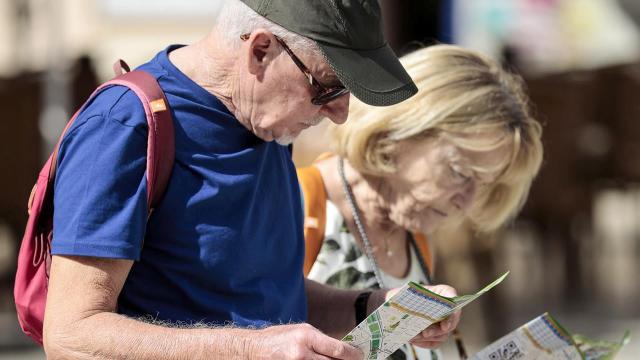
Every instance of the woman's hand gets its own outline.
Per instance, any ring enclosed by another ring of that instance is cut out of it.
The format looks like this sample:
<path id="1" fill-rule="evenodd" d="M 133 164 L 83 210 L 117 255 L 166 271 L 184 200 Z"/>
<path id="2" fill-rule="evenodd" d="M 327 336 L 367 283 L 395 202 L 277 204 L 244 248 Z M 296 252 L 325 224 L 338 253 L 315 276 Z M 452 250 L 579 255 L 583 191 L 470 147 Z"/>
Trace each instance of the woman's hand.
<path id="1" fill-rule="evenodd" d="M 436 348 L 442 345 L 456 328 L 459 322 L 461 314 L 460 309 L 452 314 L 446 319 L 431 325 L 420 333 L 409 342 L 416 346 L 426 348 Z M 446 285 L 437 285 L 433 286 L 423 285 L 424 287 L 433 292 L 448 297 L 453 297 L 457 296 L 457 293 L 453 287 Z M 387 300 L 400 290 L 399 288 L 387 291 L 386 298 Z"/>

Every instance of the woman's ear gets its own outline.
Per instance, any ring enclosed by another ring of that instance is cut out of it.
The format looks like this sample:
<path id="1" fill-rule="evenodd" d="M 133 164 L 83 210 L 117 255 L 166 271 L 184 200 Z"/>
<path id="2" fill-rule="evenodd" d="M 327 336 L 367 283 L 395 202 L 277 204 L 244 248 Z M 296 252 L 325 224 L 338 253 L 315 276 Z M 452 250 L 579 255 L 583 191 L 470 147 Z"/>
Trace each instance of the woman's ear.
<path id="1" fill-rule="evenodd" d="M 249 73 L 261 78 L 269 64 L 277 57 L 279 50 L 276 45 L 277 41 L 274 35 L 269 31 L 262 29 L 258 29 L 253 31 L 243 47 L 244 56 L 246 56 L 247 64 Z"/>

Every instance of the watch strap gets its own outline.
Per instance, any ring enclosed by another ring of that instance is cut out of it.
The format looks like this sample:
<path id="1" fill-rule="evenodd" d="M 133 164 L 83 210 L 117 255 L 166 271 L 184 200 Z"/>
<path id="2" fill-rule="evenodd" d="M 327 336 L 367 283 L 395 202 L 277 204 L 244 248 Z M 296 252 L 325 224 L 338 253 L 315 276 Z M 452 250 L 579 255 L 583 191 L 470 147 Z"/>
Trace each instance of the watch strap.
<path id="1" fill-rule="evenodd" d="M 354 303 L 355 314 L 356 326 L 362 322 L 367 316 L 367 306 L 368 300 L 372 292 L 373 291 L 364 291 L 359 294 L 356 299 Z"/>

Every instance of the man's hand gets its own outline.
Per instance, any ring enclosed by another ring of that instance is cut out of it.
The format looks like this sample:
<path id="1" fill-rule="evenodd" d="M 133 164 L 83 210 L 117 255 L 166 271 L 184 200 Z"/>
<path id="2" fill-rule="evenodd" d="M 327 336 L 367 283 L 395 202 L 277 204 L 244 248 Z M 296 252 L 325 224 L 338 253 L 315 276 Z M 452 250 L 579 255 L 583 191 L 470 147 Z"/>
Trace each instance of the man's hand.
<path id="1" fill-rule="evenodd" d="M 363 355 L 360 350 L 346 343 L 327 336 L 309 324 L 296 324 L 294 325 L 284 325 L 269 327 L 259 331 L 256 335 L 260 337 L 253 346 L 250 352 L 252 354 L 251 358 L 260 359 L 332 359 L 359 360 L 363 359 Z"/>
<path id="2" fill-rule="evenodd" d="M 410 341 L 410 343 L 416 346 L 426 348 L 436 348 L 442 345 L 447 340 L 449 336 L 456 328 L 459 322 L 461 314 L 460 309 L 444 320 L 433 324 L 424 330 Z M 448 297 L 454 297 L 458 295 L 455 289 L 447 285 L 437 285 L 433 286 L 423 286 L 433 292 Z M 398 289 L 393 289 L 387 292 L 386 299 L 388 299 L 400 290 Z"/>

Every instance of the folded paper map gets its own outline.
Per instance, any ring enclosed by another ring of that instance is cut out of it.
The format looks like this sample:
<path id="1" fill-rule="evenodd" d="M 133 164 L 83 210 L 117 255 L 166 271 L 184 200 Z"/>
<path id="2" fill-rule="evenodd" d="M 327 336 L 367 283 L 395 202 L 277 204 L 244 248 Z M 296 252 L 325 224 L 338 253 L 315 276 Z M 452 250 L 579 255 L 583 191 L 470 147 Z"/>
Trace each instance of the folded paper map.
<path id="1" fill-rule="evenodd" d="M 554 359 L 583 360 L 610 360 L 614 358 L 619 349 L 629 341 L 629 332 L 627 331 L 620 342 L 600 341 L 594 341 L 580 335 L 571 335 L 554 319 L 549 314 L 545 313 L 496 341 L 470 358 L 472 360 L 549 360 Z"/>
<path id="2" fill-rule="evenodd" d="M 406 343 L 430 325 L 446 318 L 454 312 L 468 304 L 501 282 L 509 274 L 506 272 L 496 280 L 473 295 L 467 295 L 450 298 L 435 293 L 414 282 L 410 282 L 372 313 L 361 323 L 342 339 L 347 342 L 361 349 L 365 355 L 365 359 L 385 359 L 401 346 Z"/>

